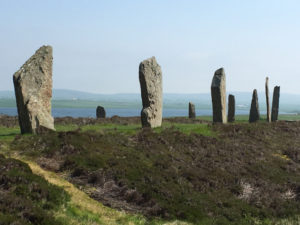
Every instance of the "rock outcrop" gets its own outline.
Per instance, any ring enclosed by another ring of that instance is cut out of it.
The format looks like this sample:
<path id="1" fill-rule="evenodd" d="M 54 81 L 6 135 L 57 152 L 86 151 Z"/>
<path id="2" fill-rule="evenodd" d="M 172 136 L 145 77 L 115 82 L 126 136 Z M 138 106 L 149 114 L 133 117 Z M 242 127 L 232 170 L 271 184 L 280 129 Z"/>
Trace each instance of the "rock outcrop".
<path id="1" fill-rule="evenodd" d="M 228 122 L 234 122 L 235 120 L 235 96 L 230 94 L 228 98 Z"/>
<path id="2" fill-rule="evenodd" d="M 267 115 L 267 121 L 270 122 L 271 122 L 271 113 L 270 109 L 269 94 L 269 88 L 268 83 L 269 79 L 270 78 L 266 77 L 265 88 L 266 99 Z"/>
<path id="3" fill-rule="evenodd" d="M 259 113 L 259 109 L 258 98 L 257 91 L 258 90 L 254 89 L 252 97 L 251 107 L 250 111 L 249 120 L 250 124 L 252 122 L 254 122 L 258 121 L 260 117 Z"/>
<path id="4" fill-rule="evenodd" d="M 150 127 L 152 128 L 161 126 L 162 122 L 163 91 L 162 88 L 162 74 L 161 67 L 157 63 L 155 57 L 152 57 L 140 63 L 139 68 L 139 78 L 141 90 L 141 93 L 143 108 L 141 112 L 141 121 L 143 127 Z"/>
<path id="5" fill-rule="evenodd" d="M 96 117 L 99 118 L 105 118 L 106 116 L 106 112 L 104 108 L 105 107 L 99 106 L 96 108 Z"/>
<path id="6" fill-rule="evenodd" d="M 38 133 L 38 131 L 47 129 L 54 130 L 54 121 L 51 112 L 52 84 L 52 65 L 53 59 L 51 46 L 41 46 L 30 59 L 26 61 L 24 65 L 14 74 L 13 79 L 15 91 L 19 122 L 22 134 L 27 133 Z M 38 129 L 39 127 L 43 127 L 42 129 Z"/>
<path id="7" fill-rule="evenodd" d="M 274 122 L 278 120 L 279 106 L 280 90 L 280 86 L 275 86 L 274 88 L 272 104 L 272 108 L 271 121 Z"/>
<path id="8" fill-rule="evenodd" d="M 193 103 L 189 102 L 189 118 L 194 119 L 196 118 L 195 107 L 195 105 Z"/>
<path id="9" fill-rule="evenodd" d="M 225 72 L 223 68 L 219 68 L 215 73 L 212 81 L 211 88 L 211 92 L 213 111 L 213 122 L 227 123 L 226 112 L 226 83 Z"/>

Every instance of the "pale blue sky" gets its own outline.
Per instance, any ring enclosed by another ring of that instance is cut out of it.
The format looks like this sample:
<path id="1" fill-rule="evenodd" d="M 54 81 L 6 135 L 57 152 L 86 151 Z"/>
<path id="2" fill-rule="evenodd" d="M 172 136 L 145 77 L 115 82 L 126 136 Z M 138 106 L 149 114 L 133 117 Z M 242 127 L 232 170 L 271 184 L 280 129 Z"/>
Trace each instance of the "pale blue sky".
<path id="1" fill-rule="evenodd" d="M 13 90 L 12 75 L 41 45 L 50 44 L 54 49 L 54 60 L 53 83 L 54 88 L 79 90 L 100 93 L 139 93 L 138 66 L 142 60 L 155 55 L 162 68 L 164 93 L 200 93 L 209 92 L 212 77 L 216 69 L 224 66 L 227 77 L 227 91 L 251 91 L 255 88 L 263 92 L 265 76 L 270 76 L 270 86 L 281 85 L 281 92 L 300 93 L 300 1 L 294 0 L 180 0 L 108 0 L 104 1 L 98 0 L 0 0 L 0 90 Z"/>

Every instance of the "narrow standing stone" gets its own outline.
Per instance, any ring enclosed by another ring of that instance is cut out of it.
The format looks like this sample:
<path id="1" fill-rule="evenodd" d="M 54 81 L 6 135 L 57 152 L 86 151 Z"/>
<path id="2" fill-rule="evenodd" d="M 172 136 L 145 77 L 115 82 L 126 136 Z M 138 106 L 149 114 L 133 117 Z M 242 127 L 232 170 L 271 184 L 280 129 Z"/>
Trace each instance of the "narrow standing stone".
<path id="1" fill-rule="evenodd" d="M 274 122 L 278 120 L 279 106 L 280 90 L 280 86 L 275 86 L 274 88 L 272 104 L 272 110 L 271 121 Z"/>
<path id="2" fill-rule="evenodd" d="M 228 98 L 228 122 L 234 122 L 235 120 L 235 96 L 230 94 Z"/>
<path id="3" fill-rule="evenodd" d="M 106 117 L 106 113 L 104 107 L 100 106 L 98 106 L 96 110 L 96 117 L 99 118 L 105 118 Z"/>
<path id="4" fill-rule="evenodd" d="M 163 103 L 162 96 L 163 92 L 162 87 L 162 76 L 161 67 L 157 63 L 155 57 L 152 57 L 140 63 L 139 68 L 139 82 L 140 80 L 141 93 L 143 108 L 141 112 L 141 122 L 143 127 L 152 127 L 150 128 L 160 127 L 162 123 L 162 109 Z"/>
<path id="5" fill-rule="evenodd" d="M 39 133 L 39 130 L 46 130 L 44 129 L 54 130 L 54 120 L 51 114 L 52 83 L 52 63 L 53 59 L 51 46 L 41 46 L 30 59 L 26 61 L 24 65 L 14 74 L 13 79 L 15 91 L 19 122 L 21 133 Z"/>
<path id="6" fill-rule="evenodd" d="M 258 90 L 254 89 L 252 98 L 251 107 L 250 111 L 249 122 L 254 122 L 258 121 L 260 117 L 259 112 L 259 107 L 258 100 L 257 91 Z"/>
<path id="7" fill-rule="evenodd" d="M 267 121 L 270 122 L 271 122 L 271 113 L 270 109 L 269 96 L 269 90 L 268 83 L 269 79 L 270 78 L 266 77 L 265 88 L 266 99 L 267 115 Z"/>
<path id="8" fill-rule="evenodd" d="M 213 122 L 227 123 L 226 112 L 226 83 L 225 72 L 223 68 L 219 68 L 215 73 L 212 81 L 211 88 L 211 92 L 213 111 Z"/>
<path id="9" fill-rule="evenodd" d="M 194 119 L 196 118 L 195 107 L 195 105 L 193 103 L 189 102 L 189 118 Z"/>

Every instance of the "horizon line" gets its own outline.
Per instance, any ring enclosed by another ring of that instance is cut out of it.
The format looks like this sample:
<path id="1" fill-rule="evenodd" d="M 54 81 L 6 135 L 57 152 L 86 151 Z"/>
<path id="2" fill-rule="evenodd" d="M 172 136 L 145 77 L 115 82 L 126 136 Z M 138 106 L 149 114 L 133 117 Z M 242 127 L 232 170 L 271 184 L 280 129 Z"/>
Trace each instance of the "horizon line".
<path id="1" fill-rule="evenodd" d="M 59 88 L 57 89 L 55 88 L 51 90 L 72 91 L 79 92 L 83 93 L 99 95 L 111 95 L 128 94 L 142 94 L 139 92 L 124 92 L 110 93 L 106 93 L 92 92 L 79 90 L 73 89 L 67 89 Z M 165 92 L 162 94 L 179 94 L 183 95 L 185 94 L 189 95 L 194 94 L 210 94 L 210 92 L 192 92 L 188 93 L 182 92 Z M 252 93 L 252 91 L 226 91 L 226 93 Z M 293 93 L 287 92 L 283 92 L 279 94 L 300 95 L 300 93 Z M 0 92 L 14 92 L 14 90 L 0 90 Z M 258 93 L 266 93 L 263 91 L 258 91 Z M 270 93 L 272 93 L 271 90 Z"/>

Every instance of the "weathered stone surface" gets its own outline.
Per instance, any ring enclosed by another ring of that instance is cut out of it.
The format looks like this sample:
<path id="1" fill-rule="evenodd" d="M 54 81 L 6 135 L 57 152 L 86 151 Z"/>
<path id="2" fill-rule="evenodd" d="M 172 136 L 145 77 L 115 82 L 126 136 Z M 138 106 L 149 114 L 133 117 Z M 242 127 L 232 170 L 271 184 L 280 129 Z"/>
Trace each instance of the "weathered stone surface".
<path id="1" fill-rule="evenodd" d="M 271 113 L 270 109 L 269 94 L 269 87 L 268 85 L 269 79 L 270 78 L 266 77 L 265 88 L 266 99 L 267 115 L 267 121 L 270 122 L 271 122 Z"/>
<path id="2" fill-rule="evenodd" d="M 196 118 L 195 107 L 195 105 L 193 103 L 189 102 L 189 118 L 193 119 Z"/>
<path id="3" fill-rule="evenodd" d="M 225 72 L 223 68 L 219 68 L 215 73 L 212 81 L 211 88 L 211 92 L 213 111 L 213 122 L 227 123 L 226 112 L 226 83 Z"/>
<path id="4" fill-rule="evenodd" d="M 26 61 L 24 65 L 14 74 L 13 79 L 17 104 L 19 121 L 21 133 L 38 133 L 38 127 L 42 126 L 44 131 L 46 129 L 54 130 L 54 121 L 51 115 L 52 82 L 52 63 L 53 59 L 52 54 L 52 46 L 41 46 L 30 59 Z"/>
<path id="5" fill-rule="evenodd" d="M 274 122 L 278 120 L 279 105 L 280 91 L 280 86 L 275 86 L 274 88 L 272 104 L 272 108 L 271 121 Z"/>
<path id="6" fill-rule="evenodd" d="M 259 113 L 259 109 L 258 98 L 257 91 L 258 90 L 254 89 L 252 99 L 250 113 L 249 118 L 249 122 L 254 122 L 258 121 L 260 117 Z"/>
<path id="7" fill-rule="evenodd" d="M 230 94 L 228 97 L 228 122 L 234 122 L 235 120 L 235 96 Z"/>
<path id="8" fill-rule="evenodd" d="M 105 107 L 99 106 L 98 106 L 96 110 L 96 117 L 99 118 L 105 118 L 106 116 L 106 112 L 104 108 Z"/>
<path id="9" fill-rule="evenodd" d="M 162 110 L 163 98 L 162 93 L 163 95 L 162 84 L 162 74 L 161 67 L 157 63 L 155 57 L 152 57 L 140 63 L 139 68 L 139 78 L 141 89 L 141 93 L 143 108 L 141 112 L 141 121 L 143 127 L 150 127 L 152 128 L 161 126 L 162 120 Z"/>

